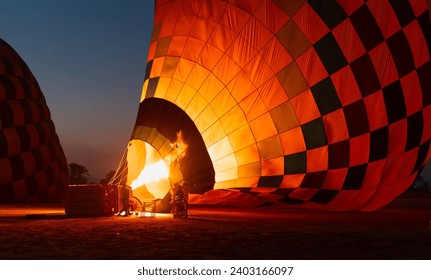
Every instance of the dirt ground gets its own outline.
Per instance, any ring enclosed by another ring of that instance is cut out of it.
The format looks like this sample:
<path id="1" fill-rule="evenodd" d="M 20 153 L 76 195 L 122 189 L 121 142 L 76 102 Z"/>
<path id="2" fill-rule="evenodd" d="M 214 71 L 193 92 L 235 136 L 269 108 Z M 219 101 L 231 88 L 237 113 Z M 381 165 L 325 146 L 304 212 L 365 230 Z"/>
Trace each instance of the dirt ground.
<path id="1" fill-rule="evenodd" d="M 389 260 L 396 259 L 404 260 L 431 259 L 431 199 L 404 199 L 396 200 L 388 206 L 378 211 L 366 213 L 358 212 L 320 212 L 304 210 L 295 210 L 277 207 L 267 207 L 248 209 L 194 207 L 190 210 L 189 219 L 174 219 L 167 214 L 150 217 L 69 217 L 64 214 L 64 208 L 60 205 L 0 205 L 0 259 L 19 260 L 111 260 L 130 259 L 135 260 L 158 259 L 182 259 L 186 260 L 201 259 L 213 260 L 224 259 L 239 259 L 243 260 L 260 259 L 312 260 L 316 259 L 333 260 L 345 259 L 350 260 L 377 259 Z"/>

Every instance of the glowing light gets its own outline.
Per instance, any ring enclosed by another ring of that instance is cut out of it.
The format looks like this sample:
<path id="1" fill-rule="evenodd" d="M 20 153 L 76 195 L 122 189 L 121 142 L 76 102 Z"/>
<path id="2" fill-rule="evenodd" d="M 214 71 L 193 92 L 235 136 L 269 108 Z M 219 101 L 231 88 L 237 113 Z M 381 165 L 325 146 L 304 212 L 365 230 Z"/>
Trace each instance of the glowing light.
<path id="1" fill-rule="evenodd" d="M 145 184 L 147 184 L 151 182 L 156 182 L 161 180 L 162 179 L 167 179 L 169 175 L 168 170 L 163 160 L 161 160 L 157 162 L 146 166 L 144 168 L 139 175 L 131 184 L 132 189 L 135 189 Z"/>
<path id="2" fill-rule="evenodd" d="M 153 217 L 160 218 L 170 218 L 173 216 L 169 213 L 157 213 L 143 212 L 139 212 L 138 217 L 141 218 L 145 218 L 150 217 L 155 218 Z"/>

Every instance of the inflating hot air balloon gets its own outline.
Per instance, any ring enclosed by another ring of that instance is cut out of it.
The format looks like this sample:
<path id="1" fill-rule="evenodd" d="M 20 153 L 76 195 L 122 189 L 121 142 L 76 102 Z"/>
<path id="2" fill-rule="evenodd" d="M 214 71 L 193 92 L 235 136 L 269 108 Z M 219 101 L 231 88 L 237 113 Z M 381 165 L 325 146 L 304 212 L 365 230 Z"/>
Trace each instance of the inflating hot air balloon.
<path id="1" fill-rule="evenodd" d="M 68 170 L 65 156 L 57 135 L 43 94 L 35 78 L 24 61 L 20 57 L 11 46 L 0 38 L 0 203 L 27 202 L 52 202 L 61 200 L 68 178 Z"/>
<path id="2" fill-rule="evenodd" d="M 243 205 L 261 203 L 280 203 L 297 207 L 330 210 L 375 210 L 387 204 L 407 189 L 430 158 L 431 118 L 431 64 L 430 60 L 431 34 L 429 1 L 387 0 L 370 1 L 332 0 L 241 0 L 233 1 L 211 0 L 157 0 L 151 41 L 137 120 L 126 155 L 119 169 L 130 185 L 143 169 L 162 160 L 168 170 L 162 189 L 168 191 L 169 185 L 186 183 L 197 201 Z"/>

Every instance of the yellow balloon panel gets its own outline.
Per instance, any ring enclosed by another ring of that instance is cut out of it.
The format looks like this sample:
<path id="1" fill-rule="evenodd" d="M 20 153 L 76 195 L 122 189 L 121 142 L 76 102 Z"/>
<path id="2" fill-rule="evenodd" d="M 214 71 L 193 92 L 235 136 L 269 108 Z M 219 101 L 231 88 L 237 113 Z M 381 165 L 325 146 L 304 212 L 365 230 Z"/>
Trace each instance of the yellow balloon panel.
<path id="1" fill-rule="evenodd" d="M 219 119 L 216 114 L 211 107 L 212 106 L 207 106 L 202 112 L 196 120 L 195 122 L 196 126 L 200 132 L 204 132 L 212 125 L 219 120 Z"/>
<path id="2" fill-rule="evenodd" d="M 160 77 L 158 81 L 158 85 L 154 95 L 154 97 L 163 99 L 166 97 L 171 80 L 171 78 Z"/>
<path id="3" fill-rule="evenodd" d="M 196 94 L 196 90 L 186 84 L 184 84 L 178 95 L 176 100 L 175 101 L 176 105 L 180 107 L 181 109 L 185 110 L 188 106 L 195 95 Z"/>
<path id="4" fill-rule="evenodd" d="M 258 148 L 256 144 L 248 146 L 246 148 L 236 151 L 235 154 L 237 159 L 238 165 L 246 165 L 252 163 L 260 162 L 260 157 Z M 237 139 L 240 140 L 240 138 Z"/>
<path id="5" fill-rule="evenodd" d="M 259 162 L 256 162 L 248 164 L 239 166 L 238 169 L 238 177 L 241 178 L 250 178 L 259 177 L 261 174 L 261 163 Z"/>
<path id="6" fill-rule="evenodd" d="M 222 125 L 220 121 L 216 121 L 211 127 L 202 133 L 202 137 L 207 147 L 209 147 L 220 140 L 226 136 L 226 134 Z"/>
<path id="7" fill-rule="evenodd" d="M 245 124 L 234 131 L 228 135 L 230 143 L 235 151 L 238 151 L 244 148 L 254 144 L 256 143 L 256 141 L 252 132 L 248 124 Z"/>
<path id="8" fill-rule="evenodd" d="M 227 169 L 221 170 L 216 170 L 216 167 L 215 169 L 216 173 L 215 180 L 216 183 L 220 182 L 225 183 L 231 181 L 231 182 L 235 182 L 238 175 L 237 168 L 234 168 L 226 170 Z M 228 188 L 231 188 L 236 184 L 232 185 Z"/>
<path id="9" fill-rule="evenodd" d="M 198 93 L 194 95 L 194 96 L 191 100 L 187 107 L 186 106 L 185 112 L 189 115 L 192 120 L 195 120 L 199 115 L 208 105 L 208 104 L 205 98 L 203 98 L 201 94 Z"/>
<path id="10" fill-rule="evenodd" d="M 184 82 L 175 79 L 171 79 L 168 90 L 166 94 L 165 98 L 173 103 L 175 103 L 176 100 L 180 92 L 184 85 Z"/>
<path id="11" fill-rule="evenodd" d="M 229 154 L 217 160 L 214 160 L 213 163 L 214 168 L 217 173 L 222 172 L 220 171 L 232 170 L 237 168 L 237 163 L 236 158 L 234 154 Z M 239 175 L 237 174 L 236 173 L 235 178 Z"/>
<path id="12" fill-rule="evenodd" d="M 235 106 L 219 119 L 221 121 L 223 126 L 226 133 L 229 134 L 233 132 L 239 128 L 247 123 L 244 113 L 239 106 Z"/>
<path id="13" fill-rule="evenodd" d="M 188 59 L 180 58 L 173 76 L 173 78 L 178 80 L 181 81 L 186 81 L 196 63 Z"/>
<path id="14" fill-rule="evenodd" d="M 228 138 L 226 137 L 219 141 L 209 147 L 208 148 L 208 152 L 212 160 L 212 161 L 216 161 L 224 157 L 233 153 L 234 152 Z"/>
<path id="15" fill-rule="evenodd" d="M 257 187 L 260 176 L 255 176 L 257 177 L 242 177 L 236 180 L 236 183 L 235 188 L 250 188 Z"/>

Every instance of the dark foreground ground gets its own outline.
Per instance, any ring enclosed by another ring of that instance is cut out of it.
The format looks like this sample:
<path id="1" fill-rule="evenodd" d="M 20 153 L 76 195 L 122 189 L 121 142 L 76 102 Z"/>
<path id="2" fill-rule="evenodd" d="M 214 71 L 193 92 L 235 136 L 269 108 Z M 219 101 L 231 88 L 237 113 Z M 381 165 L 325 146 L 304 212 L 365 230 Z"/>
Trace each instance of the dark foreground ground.
<path id="1" fill-rule="evenodd" d="M 110 217 L 74 218 L 65 216 L 61 205 L 36 205 L 32 206 L 14 205 L 0 205 L 0 259 L 23 260 L 34 259 L 65 260 L 176 259 L 290 259 L 304 260 L 323 259 L 329 260 L 396 259 L 431 259 L 431 199 L 398 199 L 383 209 L 370 213 L 350 212 L 346 213 L 280 209 L 276 207 L 245 209 L 219 208 L 191 208 L 188 219 L 174 219 L 168 215 L 161 215 L 152 218 L 135 216 L 127 218 L 114 216 Z"/>

